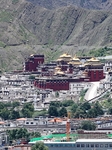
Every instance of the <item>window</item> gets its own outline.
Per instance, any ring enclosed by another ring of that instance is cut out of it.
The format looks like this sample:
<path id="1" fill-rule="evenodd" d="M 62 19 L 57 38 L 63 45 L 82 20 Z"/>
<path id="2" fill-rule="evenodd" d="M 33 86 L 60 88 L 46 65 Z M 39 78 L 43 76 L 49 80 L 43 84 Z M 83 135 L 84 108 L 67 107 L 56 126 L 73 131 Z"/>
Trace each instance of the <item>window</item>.
<path id="1" fill-rule="evenodd" d="M 99 147 L 99 144 L 95 144 L 95 147 Z"/>
<path id="2" fill-rule="evenodd" d="M 91 144 L 91 147 L 94 147 L 94 144 Z"/>
<path id="3" fill-rule="evenodd" d="M 30 123 L 33 124 L 33 122 Z"/>
<path id="4" fill-rule="evenodd" d="M 112 144 L 109 144 L 109 147 L 112 147 Z"/>
<path id="5" fill-rule="evenodd" d="M 77 147 L 80 147 L 80 144 L 77 144 Z"/>
<path id="6" fill-rule="evenodd" d="M 85 147 L 85 145 L 83 144 L 81 144 L 81 147 Z"/>
<path id="7" fill-rule="evenodd" d="M 108 146 L 108 144 L 105 144 L 106 149 Z"/>
<path id="8" fill-rule="evenodd" d="M 100 147 L 103 147 L 103 144 L 100 144 Z"/>
<path id="9" fill-rule="evenodd" d="M 29 122 L 26 122 L 26 124 L 29 124 Z"/>
<path id="10" fill-rule="evenodd" d="M 89 144 L 86 144 L 86 147 L 89 147 Z"/>

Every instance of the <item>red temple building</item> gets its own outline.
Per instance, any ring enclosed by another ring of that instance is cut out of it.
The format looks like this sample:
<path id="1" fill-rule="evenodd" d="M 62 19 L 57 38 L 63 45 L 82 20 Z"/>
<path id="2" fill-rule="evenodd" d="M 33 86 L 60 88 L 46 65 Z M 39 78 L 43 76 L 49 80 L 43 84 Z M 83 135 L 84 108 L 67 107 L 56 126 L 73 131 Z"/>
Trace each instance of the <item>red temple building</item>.
<path id="1" fill-rule="evenodd" d="M 102 63 L 101 64 L 99 60 L 95 58 L 92 58 L 86 62 L 85 65 L 85 69 L 88 74 L 87 74 L 89 78 L 89 82 L 92 82 L 99 81 L 105 78 L 103 68 L 104 65 Z"/>
<path id="2" fill-rule="evenodd" d="M 69 90 L 69 82 L 67 78 L 63 79 L 65 78 L 51 78 L 53 79 L 46 78 L 42 78 L 40 79 L 36 79 L 34 84 L 37 88 L 42 89 L 52 89 L 54 91 L 65 90 Z"/>
<path id="3" fill-rule="evenodd" d="M 39 65 L 44 63 L 44 55 L 29 55 L 31 56 L 27 58 L 25 62 L 24 69 L 24 71 L 28 72 L 37 71 L 37 68 Z"/>
<path id="4" fill-rule="evenodd" d="M 35 83 L 34 84 L 37 88 L 42 89 L 51 89 L 54 91 L 65 90 L 69 90 L 69 84 L 72 82 L 94 82 L 99 81 L 105 78 L 103 68 L 104 64 L 101 63 L 98 59 L 94 58 L 88 58 L 85 62 L 81 62 L 81 59 L 75 56 L 72 59 L 71 55 L 66 54 L 62 54 L 57 61 L 52 62 L 45 64 L 44 61 L 44 55 L 31 55 L 25 62 L 25 66 L 24 70 L 27 72 L 35 72 L 40 75 L 35 79 Z"/>
<path id="5" fill-rule="evenodd" d="M 70 57 L 72 56 L 66 53 L 62 55 L 58 58 L 60 59 L 57 59 L 57 64 L 61 69 L 63 71 L 67 71 L 67 69 L 69 65 L 70 64 L 68 64 L 71 59 L 73 59 Z"/>

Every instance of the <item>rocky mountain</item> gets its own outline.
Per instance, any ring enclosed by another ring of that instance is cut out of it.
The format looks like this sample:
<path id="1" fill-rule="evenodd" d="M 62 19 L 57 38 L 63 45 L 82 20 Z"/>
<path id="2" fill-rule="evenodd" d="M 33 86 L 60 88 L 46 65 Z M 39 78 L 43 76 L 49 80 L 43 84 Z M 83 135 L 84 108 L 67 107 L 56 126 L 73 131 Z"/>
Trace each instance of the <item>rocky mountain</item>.
<path id="1" fill-rule="evenodd" d="M 112 1 L 110 0 L 26 0 L 42 7 L 44 7 L 48 9 L 54 9 L 65 6 L 74 5 L 76 6 L 85 8 L 90 9 L 99 9 L 97 10 L 101 9 L 106 10 L 110 10 L 108 9 L 112 10 Z"/>
<path id="2" fill-rule="evenodd" d="M 1 0 L 0 3 L 0 52 L 1 50 L 0 57 L 0 63 L 1 69 L 6 68 L 7 70 L 12 69 L 22 68 L 22 63 L 27 56 L 32 53 L 43 52 L 47 56 L 54 58 L 60 53 L 58 52 L 66 51 L 71 53 L 75 53 L 77 51 L 83 51 L 88 50 L 105 46 L 111 46 L 112 38 L 112 18 L 111 3 L 107 0 L 94 0 L 94 6 L 92 0 L 66 0 L 66 4 L 64 0 L 31 0 Z M 103 10 L 94 10 L 90 7 L 97 9 L 101 9 Z M 105 11 L 103 8 L 103 4 L 105 4 Z M 48 54 L 52 53 L 52 50 L 54 56 Z M 106 10 L 107 6 L 110 11 Z M 89 9 L 84 9 L 88 7 Z"/>

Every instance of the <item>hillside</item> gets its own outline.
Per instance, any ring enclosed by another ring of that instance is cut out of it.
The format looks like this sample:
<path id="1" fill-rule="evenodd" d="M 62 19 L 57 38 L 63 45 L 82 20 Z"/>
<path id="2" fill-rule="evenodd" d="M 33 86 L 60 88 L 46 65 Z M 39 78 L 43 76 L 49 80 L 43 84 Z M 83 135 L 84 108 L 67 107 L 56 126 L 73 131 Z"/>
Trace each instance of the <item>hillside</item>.
<path id="1" fill-rule="evenodd" d="M 48 9 L 54 9 L 65 6 L 74 5 L 76 6 L 85 8 L 90 9 L 96 9 L 100 10 L 98 9 L 102 10 L 100 9 L 107 10 L 112 10 L 112 1 L 110 0 L 26 0 L 42 7 L 44 7 Z"/>
<path id="2" fill-rule="evenodd" d="M 35 5 L 36 0 L 32 1 L 32 3 L 28 1 L 22 0 L 1 0 L 0 3 L 0 49 L 1 53 L 0 58 L 0 63 L 1 69 L 5 68 L 5 70 L 14 69 L 18 69 L 22 68 L 22 62 L 24 62 L 24 58 L 28 56 L 29 54 L 33 53 L 42 52 L 51 59 L 55 58 L 63 51 L 67 51 L 73 54 L 77 51 L 83 51 L 106 46 L 111 46 L 112 38 L 112 12 L 104 10 L 93 10 L 85 9 L 80 7 L 74 6 L 69 5 L 62 7 L 63 5 L 60 7 L 55 7 L 55 9 L 49 9 L 44 6 Z M 74 4 L 79 1 L 74 1 Z M 54 5 L 53 0 L 52 0 L 52 4 Z M 72 0 L 68 2 L 73 2 Z"/>

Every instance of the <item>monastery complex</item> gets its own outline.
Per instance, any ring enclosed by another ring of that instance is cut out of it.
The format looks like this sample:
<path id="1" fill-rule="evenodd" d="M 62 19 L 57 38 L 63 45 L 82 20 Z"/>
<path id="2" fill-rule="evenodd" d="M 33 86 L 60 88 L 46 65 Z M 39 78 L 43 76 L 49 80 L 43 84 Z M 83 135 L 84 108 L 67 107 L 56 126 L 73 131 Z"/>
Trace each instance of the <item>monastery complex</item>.
<path id="1" fill-rule="evenodd" d="M 105 78 L 104 69 L 103 71 L 104 64 L 100 62 L 97 58 L 89 57 L 79 57 L 75 56 L 73 57 L 70 55 L 66 53 L 64 54 L 63 54 L 55 61 L 53 61 L 49 63 L 45 63 L 44 56 L 45 55 L 32 55 L 25 61 L 24 70 L 26 72 L 36 72 L 37 74 L 37 76 L 34 83 L 35 86 L 40 89 L 51 89 L 54 91 L 65 90 L 69 90 L 70 86 L 70 84 L 74 83 L 87 82 L 94 82 L 99 81 Z"/>

